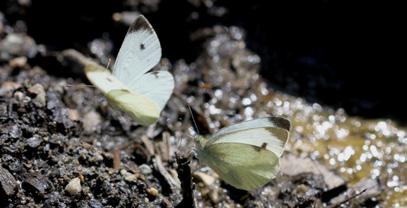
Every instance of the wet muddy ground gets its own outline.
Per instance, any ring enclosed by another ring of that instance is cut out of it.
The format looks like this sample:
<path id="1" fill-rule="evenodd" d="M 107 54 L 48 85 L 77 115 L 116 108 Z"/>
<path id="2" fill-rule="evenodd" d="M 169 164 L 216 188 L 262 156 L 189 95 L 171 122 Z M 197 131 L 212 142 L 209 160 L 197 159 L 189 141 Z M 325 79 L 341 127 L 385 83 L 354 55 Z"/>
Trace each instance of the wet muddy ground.
<path id="1" fill-rule="evenodd" d="M 82 72 L 66 59 L 62 50 L 49 50 L 53 46 L 39 44 L 37 40 L 26 33 L 24 22 L 10 24 L 4 12 L 0 15 L 0 207 L 173 207 L 181 203 L 183 185 L 190 179 L 176 172 L 182 164 L 177 163 L 175 155 L 187 155 L 195 148 L 191 136 L 196 135 L 187 106 L 191 106 L 201 134 L 210 134 L 225 126 L 248 119 L 271 115 L 288 117 L 292 122 L 291 136 L 286 152 L 281 161 L 281 173 L 263 188 L 251 193 L 238 190 L 223 183 L 213 171 L 203 166 L 193 157 L 190 163 L 194 191 L 193 197 L 198 207 L 398 207 L 407 206 L 407 164 L 407 137 L 405 128 L 391 120 L 379 119 L 372 120 L 348 115 L 342 108 L 337 110 L 277 91 L 259 73 L 262 62 L 260 56 L 247 48 L 245 29 L 234 26 L 216 26 L 191 30 L 190 39 L 197 46 L 194 52 L 198 55 L 190 61 L 167 59 L 165 54 L 157 68 L 167 69 L 174 75 L 176 84 L 174 93 L 157 123 L 148 127 L 139 126 L 128 116 L 110 106 L 101 93 L 89 84 Z M 96 36 L 87 43 L 76 48 L 106 66 L 112 51 L 114 42 Z M 106 14 L 113 19 L 123 22 L 133 13 Z M 135 5 L 154 14 L 154 4 Z M 210 12 L 222 13 L 221 7 Z M 30 8 L 21 3 L 15 7 Z M 10 14 L 11 5 L 5 13 Z M 159 26 L 153 25 L 159 33 Z"/>

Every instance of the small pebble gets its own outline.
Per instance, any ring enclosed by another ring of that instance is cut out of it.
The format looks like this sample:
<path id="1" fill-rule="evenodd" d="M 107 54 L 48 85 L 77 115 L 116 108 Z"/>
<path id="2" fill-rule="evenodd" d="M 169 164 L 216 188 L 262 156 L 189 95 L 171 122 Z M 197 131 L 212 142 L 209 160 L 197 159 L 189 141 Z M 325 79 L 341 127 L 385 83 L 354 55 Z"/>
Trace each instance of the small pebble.
<path id="1" fill-rule="evenodd" d="M 37 148 L 41 143 L 42 139 L 35 135 L 34 136 L 28 139 L 27 138 L 27 143 L 29 147 L 33 148 Z"/>
<path id="2" fill-rule="evenodd" d="M 215 178 L 205 173 L 201 172 L 195 172 L 194 171 L 193 176 L 196 178 L 201 181 L 207 186 L 211 186 L 216 180 Z"/>
<path id="3" fill-rule="evenodd" d="M 27 96 L 23 93 L 20 91 L 18 91 L 14 93 L 14 97 L 17 101 L 25 103 L 27 103 L 31 101 L 31 98 Z"/>
<path id="4" fill-rule="evenodd" d="M 8 60 L 16 56 L 25 56 L 30 57 L 30 58 L 35 56 L 37 52 L 37 48 L 34 40 L 30 37 L 24 34 L 10 33 L 4 38 L 0 41 L 0 48 L 3 48 L 0 52 L 0 60 Z"/>
<path id="5" fill-rule="evenodd" d="M 99 162 L 103 161 L 104 158 L 103 157 L 101 153 L 97 152 L 96 152 L 93 159 L 94 161 Z"/>
<path id="6" fill-rule="evenodd" d="M 101 122 L 101 117 L 98 113 L 94 111 L 89 111 L 91 112 L 86 113 L 83 118 L 82 121 L 84 129 L 86 132 L 91 133 L 95 131 L 100 124 Z"/>
<path id="7" fill-rule="evenodd" d="M 120 174 L 123 176 L 124 176 L 128 173 L 125 169 L 121 169 L 123 170 L 120 170 Z"/>
<path id="8" fill-rule="evenodd" d="M 27 57 L 21 56 L 22 57 L 17 57 L 10 60 L 9 63 L 10 67 L 13 68 L 21 68 L 27 64 Z"/>
<path id="9" fill-rule="evenodd" d="M 146 164 L 143 164 L 138 167 L 140 170 L 142 174 L 147 175 L 151 174 L 152 172 L 152 170 L 150 166 Z"/>
<path id="10" fill-rule="evenodd" d="M 150 194 L 152 196 L 157 197 L 159 194 L 158 190 L 153 187 L 151 187 L 146 190 L 148 194 Z"/>
<path id="11" fill-rule="evenodd" d="M 9 135 L 10 137 L 16 139 L 14 138 L 18 138 L 22 136 L 22 132 L 21 128 L 17 125 L 14 125 L 14 127 L 13 125 L 9 131 Z"/>
<path id="12" fill-rule="evenodd" d="M 138 177 L 134 174 L 128 173 L 125 177 L 124 179 L 129 182 L 136 182 Z"/>
<path id="13" fill-rule="evenodd" d="M 36 84 L 34 85 L 28 89 L 28 93 L 29 92 L 37 96 L 33 99 L 34 104 L 38 107 L 45 107 L 46 105 L 46 93 L 43 86 L 40 84 Z"/>
<path id="14" fill-rule="evenodd" d="M 124 169 L 122 169 L 121 171 L 120 169 L 120 174 L 123 176 L 125 181 L 130 182 L 136 182 L 138 178 L 138 176 L 129 172 Z"/>
<path id="15" fill-rule="evenodd" d="M 80 181 L 80 179 L 81 178 L 77 177 L 73 179 L 69 182 L 65 188 L 65 192 L 66 191 L 71 195 L 76 195 L 80 193 L 82 189 Z"/>
<path id="16" fill-rule="evenodd" d="M 68 116 L 71 120 L 76 121 L 78 121 L 80 118 L 79 112 L 75 109 L 68 109 Z"/>

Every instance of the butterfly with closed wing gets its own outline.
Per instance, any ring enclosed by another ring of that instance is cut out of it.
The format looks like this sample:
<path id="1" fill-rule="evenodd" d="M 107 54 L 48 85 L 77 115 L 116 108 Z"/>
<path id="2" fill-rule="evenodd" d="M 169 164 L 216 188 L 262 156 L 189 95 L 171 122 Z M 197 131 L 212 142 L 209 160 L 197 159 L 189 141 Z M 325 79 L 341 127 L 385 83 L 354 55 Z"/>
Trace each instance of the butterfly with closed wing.
<path id="1" fill-rule="evenodd" d="M 196 140 L 197 146 L 197 155 L 198 159 L 210 167 L 227 183 L 237 188 L 250 191 L 260 187 L 264 185 L 277 175 L 279 168 L 279 159 L 283 152 L 289 137 L 290 123 L 287 119 L 280 117 L 266 117 L 243 122 L 229 126 L 220 130 L 208 139 L 202 136 L 197 136 Z"/>

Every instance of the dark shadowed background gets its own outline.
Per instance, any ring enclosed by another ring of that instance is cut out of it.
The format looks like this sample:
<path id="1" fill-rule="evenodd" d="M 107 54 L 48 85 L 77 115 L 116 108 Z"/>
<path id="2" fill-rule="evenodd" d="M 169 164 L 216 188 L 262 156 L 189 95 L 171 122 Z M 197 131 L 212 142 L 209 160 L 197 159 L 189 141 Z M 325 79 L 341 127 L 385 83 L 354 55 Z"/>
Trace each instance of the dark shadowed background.
<path id="1" fill-rule="evenodd" d="M 29 34 L 38 42 L 45 45 L 52 50 L 61 50 L 72 47 L 86 52 L 88 42 L 105 34 L 114 42 L 114 52 L 118 51 L 127 26 L 119 25 L 112 20 L 112 13 L 139 8 L 148 17 L 159 35 L 163 48 L 163 56 L 173 60 L 181 59 L 192 60 L 197 56 L 199 43 L 190 40 L 191 34 L 199 28 L 217 25 L 235 25 L 245 29 L 249 47 L 262 57 L 262 73 L 271 83 L 276 88 L 294 95 L 303 97 L 312 102 L 317 102 L 337 108 L 344 107 L 349 114 L 367 117 L 390 117 L 403 122 L 407 121 L 406 102 L 404 98 L 405 82 L 403 56 L 401 52 L 401 15 L 394 6 L 365 2 L 355 3 L 351 2 L 324 0 L 298 1 L 235 1 L 217 0 L 213 6 L 203 5 L 202 1 L 175 1 L 171 0 L 155 1 L 124 1 L 108 0 L 104 1 L 92 0 L 33 0 L 30 6 L 24 7 L 10 0 L 1 0 L 0 9 L 11 24 L 18 24 L 18 20 L 24 20 Z M 152 9 L 151 4 L 156 5 L 157 10 Z"/>

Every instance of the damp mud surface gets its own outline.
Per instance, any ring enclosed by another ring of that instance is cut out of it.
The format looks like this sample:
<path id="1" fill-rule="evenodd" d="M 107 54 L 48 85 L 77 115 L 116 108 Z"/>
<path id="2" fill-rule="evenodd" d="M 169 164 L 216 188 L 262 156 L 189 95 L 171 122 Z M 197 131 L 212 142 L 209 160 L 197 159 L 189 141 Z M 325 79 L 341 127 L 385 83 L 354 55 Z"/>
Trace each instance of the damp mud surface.
<path id="1" fill-rule="evenodd" d="M 189 35 L 184 41 L 190 44 L 191 56 L 174 58 L 166 54 L 165 43 L 163 59 L 153 70 L 168 70 L 175 76 L 175 89 L 158 122 L 148 127 L 140 126 L 127 115 L 111 106 L 101 92 L 89 83 L 81 70 L 66 62 L 63 51 L 72 47 L 105 66 L 113 58 L 128 25 L 138 12 L 128 12 L 137 10 L 156 20 L 160 11 L 160 1 L 126 1 L 122 4 L 114 4 L 115 12 L 102 10 L 100 15 L 110 20 L 106 30 L 97 34 L 74 35 L 64 43 L 54 44 L 53 37 L 40 37 L 30 26 L 34 2 L 28 1 L 2 2 L 0 13 L 0 207 L 175 207 L 183 200 L 182 184 L 191 179 L 178 174 L 176 155 L 189 155 L 194 149 L 194 142 L 191 138 L 197 134 L 191 119 L 190 105 L 200 134 L 208 135 L 223 127 L 245 120 L 267 116 L 284 116 L 292 122 L 290 139 L 280 163 L 281 169 L 279 175 L 264 187 L 252 192 L 238 190 L 226 184 L 209 168 L 201 164 L 192 156 L 190 164 L 193 186 L 193 197 L 196 207 L 407 207 L 407 135 L 405 127 L 390 119 L 369 119 L 357 116 L 349 116 L 343 108 L 335 109 L 276 90 L 270 82 L 261 76 L 262 56 L 247 48 L 246 28 L 232 25 L 201 26 L 191 27 Z M 222 16 L 229 8 L 212 6 L 210 1 L 190 1 L 185 9 L 193 20 L 201 15 Z M 151 21 L 161 40 L 160 28 L 168 25 L 156 25 Z M 72 21 L 91 21 L 84 17 Z"/>

